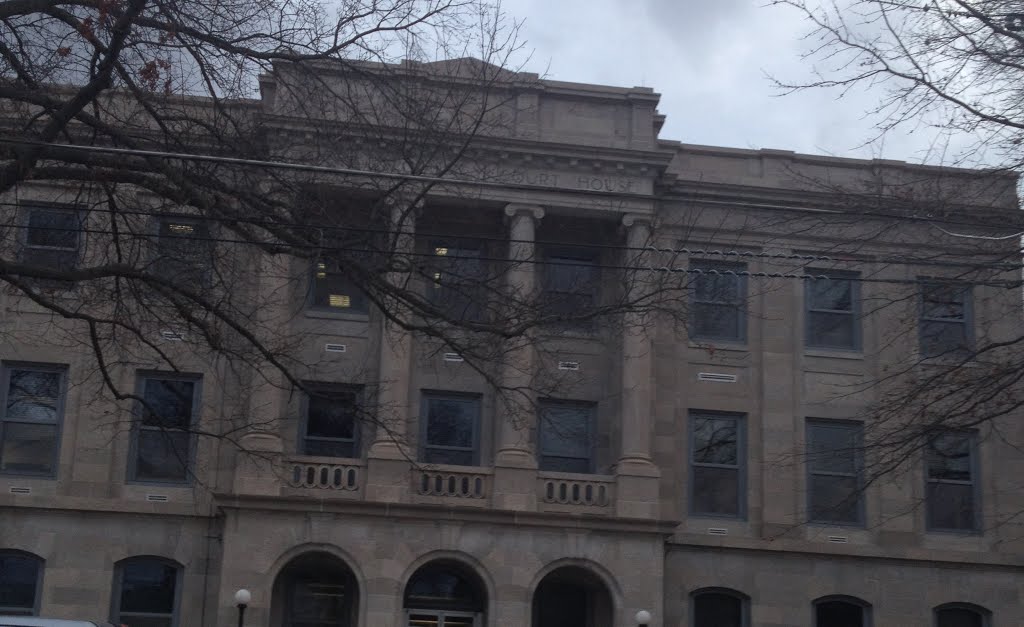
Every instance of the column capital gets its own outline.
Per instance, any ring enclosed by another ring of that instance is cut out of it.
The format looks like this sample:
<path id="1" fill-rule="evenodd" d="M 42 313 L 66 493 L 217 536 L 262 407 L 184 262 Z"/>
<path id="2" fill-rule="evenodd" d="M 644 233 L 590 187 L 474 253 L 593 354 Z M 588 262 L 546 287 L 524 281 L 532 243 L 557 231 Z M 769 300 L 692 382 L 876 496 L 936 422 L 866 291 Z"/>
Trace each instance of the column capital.
<path id="1" fill-rule="evenodd" d="M 520 215 L 526 215 L 532 217 L 538 221 L 544 217 L 545 211 L 541 206 L 517 203 L 510 203 L 504 207 L 505 214 L 510 218 Z"/>

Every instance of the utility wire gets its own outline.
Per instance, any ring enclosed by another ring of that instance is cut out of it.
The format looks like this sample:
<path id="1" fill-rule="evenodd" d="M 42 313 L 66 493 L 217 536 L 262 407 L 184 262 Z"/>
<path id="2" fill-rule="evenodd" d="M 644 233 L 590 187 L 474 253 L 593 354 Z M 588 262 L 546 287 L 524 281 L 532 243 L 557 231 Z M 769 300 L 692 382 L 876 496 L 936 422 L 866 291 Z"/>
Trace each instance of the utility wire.
<path id="1" fill-rule="evenodd" d="M 880 284 L 929 285 L 940 283 L 959 285 L 967 284 L 1012 289 L 1021 287 L 1021 281 L 1008 280 L 969 281 L 939 277 L 930 277 L 926 279 L 886 279 L 847 274 L 831 275 L 824 273 L 773 272 L 753 271 L 725 268 L 698 268 L 650 264 L 646 265 L 634 265 L 599 263 L 589 263 L 585 261 L 568 259 L 560 261 L 542 257 L 518 260 L 482 255 L 439 255 L 435 253 L 411 251 L 393 252 L 343 246 L 329 246 L 318 245 L 309 247 L 319 253 L 355 253 L 357 257 L 365 257 L 369 265 L 373 265 L 373 258 L 384 254 L 402 258 L 426 258 L 442 266 L 449 260 L 487 261 L 508 264 L 528 264 L 533 265 L 651 272 L 659 274 L 681 274 L 703 276 L 727 276 L 761 278 L 780 278 L 810 280 L 830 280 Z M 255 246 L 259 243 L 242 240 L 190 235 L 186 236 L 165 236 L 168 241 L 187 241 L 235 244 Z M 444 271 L 443 267 L 427 263 L 423 267 L 430 271 Z M 84 230 L 88 233 L 112 234 L 110 231 Z M 278 243 L 274 245 L 283 248 L 297 248 L 290 245 Z M 160 235 L 148 235 L 147 239 L 156 237 L 159 242 Z M 382 266 L 380 272 L 393 270 Z M 326 260 L 331 261 L 328 254 Z"/>
<path id="2" fill-rule="evenodd" d="M 604 197 L 617 196 L 650 200 L 651 195 L 621 192 L 611 192 L 583 189 L 568 189 L 519 183 L 443 177 L 313 165 L 212 155 L 136 149 L 49 143 L 32 140 L 0 137 L 0 144 L 23 145 L 115 154 L 240 165 L 266 168 L 325 173 L 453 185 L 531 191 L 559 191 Z M 700 198 L 690 200 L 697 203 L 772 209 L 801 212 L 870 217 L 917 222 L 942 223 L 973 227 L 979 227 L 978 222 L 954 220 L 947 217 L 939 218 L 890 214 L 882 212 L 862 211 L 855 212 L 842 209 L 827 209 L 765 203 L 754 203 Z"/>
<path id="3" fill-rule="evenodd" d="M 523 243 L 544 247 L 548 246 L 564 248 L 592 250 L 604 249 L 621 251 L 720 257 L 725 261 L 749 259 L 788 260 L 829 263 L 872 263 L 917 265 L 971 269 L 1015 270 L 1021 268 L 1021 264 L 961 261 L 948 261 L 896 256 L 881 257 L 867 254 L 865 259 L 857 259 L 855 253 L 836 256 L 790 253 L 773 253 L 756 251 L 682 247 L 668 248 L 653 246 L 632 247 L 624 245 L 597 243 L 577 243 L 544 239 L 526 240 L 490 236 L 424 232 L 417 229 L 412 235 L 416 238 L 434 239 L 451 242 L 476 242 Z M 339 231 L 393 236 L 406 234 L 404 231 L 379 228 L 249 219 L 222 218 L 186 214 L 172 215 L 144 211 L 118 210 L 119 214 L 144 216 L 183 221 L 225 223 L 235 222 L 257 226 L 274 226 L 314 231 Z M 65 228 L 7 222 L 0 224 L 0 228 L 65 231 Z M 1003 257 L 1020 252 L 979 252 L 984 256 Z M 79 232 L 113 235 L 109 230 L 82 228 Z M 0 202 L 0 206 L 19 207 L 32 207 L 32 202 L 20 203 Z M 259 243 L 241 240 L 209 239 L 229 243 Z M 158 238 L 158 234 L 132 233 L 137 237 Z M 58 205 L 55 209 L 73 209 Z M 319 248 L 326 248 L 322 245 L 310 244 Z M 40 208 L 47 208 L 46 204 L 40 204 Z M 344 247 L 334 247 L 335 251 Z M 183 239 L 187 236 L 174 236 Z"/>

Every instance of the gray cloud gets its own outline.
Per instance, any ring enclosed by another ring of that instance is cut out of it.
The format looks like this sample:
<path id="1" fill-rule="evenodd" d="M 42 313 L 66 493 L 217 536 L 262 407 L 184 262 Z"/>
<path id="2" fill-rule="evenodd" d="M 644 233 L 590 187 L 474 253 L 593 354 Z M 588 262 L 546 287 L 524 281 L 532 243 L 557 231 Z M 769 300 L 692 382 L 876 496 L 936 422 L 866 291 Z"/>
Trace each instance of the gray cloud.
<path id="1" fill-rule="evenodd" d="M 922 161 L 936 134 L 928 129 L 890 134 L 885 141 L 862 145 L 875 134 L 871 125 L 879 120 L 864 116 L 878 101 L 879 94 L 855 91 L 838 100 L 836 92 L 814 90 L 780 98 L 764 72 L 795 81 L 810 77 L 810 66 L 799 57 L 807 44 L 801 39 L 808 27 L 793 10 L 764 6 L 761 0 L 503 0 L 509 15 L 526 19 L 523 34 L 534 54 L 527 68 L 560 80 L 627 86 L 642 85 L 652 87 L 662 94 L 660 110 L 669 117 L 661 136 L 691 143 L 757 148 L 768 147 L 841 156 L 876 157 Z"/>

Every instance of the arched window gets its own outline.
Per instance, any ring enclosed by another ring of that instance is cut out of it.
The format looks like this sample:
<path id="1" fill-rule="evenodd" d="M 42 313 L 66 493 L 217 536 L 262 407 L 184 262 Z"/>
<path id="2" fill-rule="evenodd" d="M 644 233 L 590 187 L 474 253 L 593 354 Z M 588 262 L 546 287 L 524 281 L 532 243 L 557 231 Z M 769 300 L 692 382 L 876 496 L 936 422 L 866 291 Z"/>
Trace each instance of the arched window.
<path id="1" fill-rule="evenodd" d="M 38 613 L 43 569 L 43 560 L 33 554 L 17 551 L 0 551 L 0 615 L 34 615 Z"/>
<path id="2" fill-rule="evenodd" d="M 745 627 L 749 624 L 748 615 L 748 598 L 741 593 L 731 590 L 719 588 L 709 588 L 695 591 L 691 596 L 692 614 L 692 627 Z"/>
<path id="3" fill-rule="evenodd" d="M 554 569 L 540 581 L 533 595 L 532 610 L 533 616 L 532 627 L 612 627 L 614 619 L 614 607 L 611 593 L 603 580 L 588 569 L 578 566 L 570 565 Z"/>
<path id="4" fill-rule="evenodd" d="M 344 561 L 332 554 L 318 551 L 302 554 L 291 560 L 276 577 L 272 594 L 271 613 L 271 626 L 276 627 L 354 627 L 357 623 L 359 590 L 357 581 L 352 571 Z"/>
<path id="5" fill-rule="evenodd" d="M 972 604 L 960 603 L 952 603 L 937 607 L 934 611 L 935 621 L 935 627 L 989 627 L 991 613 L 984 608 Z"/>
<path id="6" fill-rule="evenodd" d="M 815 627 L 871 627 L 870 605 L 862 600 L 853 597 L 839 596 L 829 596 L 814 601 Z"/>
<path id="7" fill-rule="evenodd" d="M 171 561 L 156 557 L 133 557 L 119 562 L 115 569 L 114 595 L 112 605 L 112 622 L 130 627 L 176 627 L 178 623 L 178 610 L 180 594 L 181 567 Z"/>
<path id="8" fill-rule="evenodd" d="M 423 566 L 412 575 L 405 589 L 404 601 L 408 627 L 480 627 L 486 604 L 484 588 L 478 577 L 463 565 L 450 561 L 436 561 Z"/>

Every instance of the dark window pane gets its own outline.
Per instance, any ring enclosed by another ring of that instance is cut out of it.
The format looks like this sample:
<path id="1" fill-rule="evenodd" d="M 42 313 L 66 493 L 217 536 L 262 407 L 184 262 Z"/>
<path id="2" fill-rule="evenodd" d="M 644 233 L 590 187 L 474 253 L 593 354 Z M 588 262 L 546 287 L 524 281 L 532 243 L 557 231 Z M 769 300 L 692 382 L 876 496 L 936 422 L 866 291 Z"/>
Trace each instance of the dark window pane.
<path id="1" fill-rule="evenodd" d="M 693 419 L 692 427 L 693 447 L 693 462 L 735 465 L 738 464 L 738 445 L 737 441 L 738 423 L 736 419 L 730 418 L 698 417 Z"/>
<path id="2" fill-rule="evenodd" d="M 184 482 L 187 478 L 187 472 L 189 456 L 190 433 L 180 431 L 167 431 L 159 429 L 140 429 L 138 433 L 135 480 L 167 481 Z"/>
<path id="3" fill-rule="evenodd" d="M 808 286 L 809 308 L 814 309 L 821 309 L 847 311 L 853 311 L 853 281 L 841 279 L 819 280 L 808 280 Z"/>
<path id="4" fill-rule="evenodd" d="M 192 423 L 193 402 L 196 382 L 179 380 L 146 379 L 144 385 L 144 397 L 148 407 L 143 407 L 143 424 L 150 426 L 157 426 L 169 429 L 189 429 Z"/>
<path id="5" fill-rule="evenodd" d="M 967 294 L 967 289 L 961 286 L 931 284 L 923 287 L 923 317 L 932 319 L 965 320 L 965 306 Z"/>
<path id="6" fill-rule="evenodd" d="M 859 427 L 851 425 L 835 425 L 817 423 L 810 425 L 809 434 L 809 462 L 812 471 L 830 472 L 854 474 L 858 471 L 857 459 L 859 458 Z"/>
<path id="7" fill-rule="evenodd" d="M 354 441 L 322 440 L 308 439 L 304 439 L 303 454 L 314 456 L 343 457 L 351 458 L 357 456 Z"/>
<path id="8" fill-rule="evenodd" d="M 927 503 L 928 526 L 933 529 L 939 529 L 969 531 L 974 530 L 976 526 L 975 516 L 974 487 L 968 484 L 933 483 L 928 484 Z"/>
<path id="9" fill-rule="evenodd" d="M 983 616 L 972 610 L 964 608 L 947 608 L 936 611 L 936 627 L 984 627 L 984 620 Z"/>
<path id="10" fill-rule="evenodd" d="M 473 582 L 442 564 L 427 565 L 417 571 L 406 587 L 405 596 L 405 608 L 433 608 L 472 612 L 482 610 L 482 598 Z"/>
<path id="11" fill-rule="evenodd" d="M 743 296 L 740 292 L 741 277 L 729 272 L 738 272 L 739 268 L 699 264 L 693 264 L 692 269 L 704 270 L 705 274 L 696 274 L 693 279 L 694 298 L 699 302 L 737 303 Z"/>
<path id="12" fill-rule="evenodd" d="M 738 598 L 723 593 L 703 593 L 694 597 L 694 627 L 744 627 L 743 622 L 742 601 Z"/>
<path id="13" fill-rule="evenodd" d="M 36 604 L 37 588 L 39 576 L 40 561 L 26 556 L 4 554 L 0 554 L 0 613 L 33 613 Z"/>
<path id="14" fill-rule="evenodd" d="M 57 436 L 57 426 L 52 424 L 40 424 L 5 422 L 2 428 L 3 439 L 0 445 L 0 471 L 4 472 L 49 474 L 53 472 L 58 443 Z"/>
<path id="15" fill-rule="evenodd" d="M 474 432 L 478 409 L 478 401 L 469 400 L 432 398 L 427 401 L 428 409 L 426 443 L 430 445 L 465 447 L 472 447 L 474 443 Z"/>
<path id="16" fill-rule="evenodd" d="M 710 467 L 700 466 L 692 466 L 693 478 L 693 499 L 692 508 L 694 513 L 723 515 L 734 516 L 739 515 L 739 475 L 736 469 Z"/>
<path id="17" fill-rule="evenodd" d="M 484 283 L 486 279 L 483 263 L 480 259 L 480 250 L 472 248 L 460 248 L 439 243 L 433 247 L 428 274 L 431 281 L 427 298 L 447 316 L 453 319 L 475 321 L 481 319 L 484 296 Z"/>
<path id="18" fill-rule="evenodd" d="M 359 313 L 366 313 L 368 309 L 368 300 L 365 294 L 345 272 L 338 263 L 328 258 L 315 264 L 315 270 L 312 282 L 312 296 L 313 306 L 321 308 Z"/>
<path id="19" fill-rule="evenodd" d="M 581 473 L 587 474 L 592 472 L 591 462 L 589 458 L 579 458 L 559 457 L 547 455 L 542 455 L 540 459 L 540 470 L 558 472 Z"/>
<path id="20" fill-rule="evenodd" d="M 58 420 L 58 409 L 61 377 L 61 373 L 13 369 L 9 373 L 9 382 L 5 418 L 16 421 L 55 424 Z"/>
<path id="21" fill-rule="evenodd" d="M 163 277 L 181 284 L 185 287 L 199 287 L 208 283 L 209 275 L 213 262 L 212 245 L 207 227 L 204 223 L 179 219 L 165 219 L 160 222 L 158 245 L 157 273 Z"/>
<path id="22" fill-rule="evenodd" d="M 124 563 L 121 568 L 122 574 L 120 612 L 160 614 L 172 614 L 174 610 L 174 603 L 177 572 L 173 566 L 158 561 L 136 559 Z"/>
<path id="23" fill-rule="evenodd" d="M 590 431 L 591 411 L 589 407 L 577 407 L 548 405 L 541 408 L 541 454 L 566 457 L 589 458 L 591 449 Z"/>
<path id="24" fill-rule="evenodd" d="M 35 208 L 30 211 L 27 236 L 27 242 L 28 246 L 72 250 L 76 250 L 78 246 L 78 237 L 80 229 L 79 217 L 77 212 L 73 210 Z"/>
<path id="25" fill-rule="evenodd" d="M 536 611 L 536 627 L 586 627 L 591 623 L 588 619 L 591 600 L 586 588 L 576 585 L 551 581 L 545 581 L 538 587 L 534 604 Z"/>
<path id="26" fill-rule="evenodd" d="M 816 606 L 816 618 L 815 627 L 865 627 L 864 620 L 864 609 L 860 606 L 845 602 L 837 601 L 820 602 Z"/>
<path id="27" fill-rule="evenodd" d="M 844 523 L 856 524 L 860 522 L 860 491 L 857 477 L 852 477 L 829 475 L 814 475 L 810 476 L 811 506 L 810 519 L 819 522 Z"/>
<path id="28" fill-rule="evenodd" d="M 474 456 L 473 451 L 463 450 L 437 449 L 429 447 L 424 450 L 423 457 L 423 462 L 433 464 L 468 465 L 466 466 L 474 465 Z"/>
<path id="29" fill-rule="evenodd" d="M 961 322 L 939 322 L 926 320 L 921 322 L 921 353 L 926 357 L 935 356 L 967 350 L 969 346 L 966 333 L 966 325 Z"/>
<path id="30" fill-rule="evenodd" d="M 120 618 L 119 624 L 129 627 L 171 627 L 173 624 L 173 616 L 140 616 L 129 613 L 123 613 Z"/>
<path id="31" fill-rule="evenodd" d="M 855 320 L 852 314 L 830 313 L 810 311 L 808 315 L 808 336 L 807 343 L 811 346 L 849 348 L 855 348 Z"/>
<path id="32" fill-rule="evenodd" d="M 744 331 L 742 325 L 745 321 L 744 312 L 742 305 L 728 304 L 692 303 L 690 337 L 707 339 L 740 340 L 744 338 Z"/>
<path id="33" fill-rule="evenodd" d="M 325 392 L 316 392 L 308 398 L 307 436 L 347 439 L 353 439 L 355 435 L 356 411 L 356 397 L 355 393 Z"/>
<path id="34" fill-rule="evenodd" d="M 596 299 L 598 284 L 598 270 L 594 259 L 548 256 L 542 266 L 542 287 L 541 304 L 544 315 L 561 319 L 552 326 L 570 329 L 590 330 L 593 326 L 593 320 L 572 320 L 591 312 L 596 306 Z"/>
<path id="35" fill-rule="evenodd" d="M 342 583 L 328 583 L 305 581 L 295 581 L 293 585 L 289 621 L 290 627 L 335 627 L 348 624 L 349 613 L 346 586 Z"/>
<path id="36" fill-rule="evenodd" d="M 971 438 L 965 435 L 957 434 L 944 434 L 929 442 L 926 455 L 929 479 L 937 479 L 959 481 L 971 481 L 972 477 L 971 462 Z"/>

